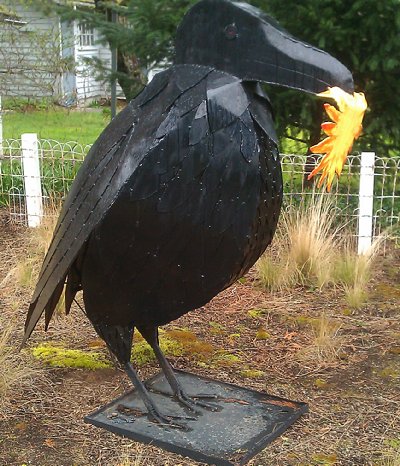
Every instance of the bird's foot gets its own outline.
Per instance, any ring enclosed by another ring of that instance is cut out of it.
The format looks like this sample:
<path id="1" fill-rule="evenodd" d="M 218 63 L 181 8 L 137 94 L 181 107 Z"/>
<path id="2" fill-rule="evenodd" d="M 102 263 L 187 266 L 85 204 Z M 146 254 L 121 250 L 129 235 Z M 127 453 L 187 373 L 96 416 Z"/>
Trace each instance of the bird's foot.
<path id="1" fill-rule="evenodd" d="M 185 391 L 180 388 L 175 391 L 175 392 L 172 396 L 182 405 L 190 411 L 196 414 L 201 414 L 201 410 L 197 408 L 203 408 L 213 412 L 217 412 L 221 410 L 221 408 L 213 404 L 202 401 L 201 399 L 210 399 L 217 400 L 219 396 L 208 394 L 201 394 L 189 396 Z M 169 392 L 157 389 L 151 386 L 147 386 L 148 390 L 154 393 L 163 395 L 167 396 L 171 396 L 171 393 Z"/>
<path id="2" fill-rule="evenodd" d="M 155 423 L 161 427 L 167 427 L 179 429 L 187 431 L 190 430 L 187 425 L 184 424 L 178 421 L 182 420 L 185 421 L 196 420 L 196 418 L 187 416 L 164 415 L 154 409 L 148 412 L 148 417 L 151 421 Z"/>
<path id="3" fill-rule="evenodd" d="M 201 395 L 191 396 L 187 395 L 183 390 L 179 390 L 174 396 L 180 403 L 190 410 L 198 414 L 202 413 L 197 409 L 198 407 L 206 409 L 213 412 L 217 412 L 220 411 L 220 407 L 203 401 L 199 398 L 212 399 L 216 400 L 218 397 L 215 395 Z"/>
<path id="4" fill-rule="evenodd" d="M 117 406 L 117 411 L 121 414 L 128 417 L 131 416 L 138 417 L 147 416 L 150 421 L 155 423 L 162 427 L 169 427 L 176 428 L 184 430 L 188 430 L 188 427 L 184 424 L 178 421 L 185 421 L 196 420 L 196 417 L 185 416 L 165 415 L 161 413 L 156 409 L 151 409 L 147 412 L 141 410 L 137 408 L 132 408 L 121 404 Z"/>

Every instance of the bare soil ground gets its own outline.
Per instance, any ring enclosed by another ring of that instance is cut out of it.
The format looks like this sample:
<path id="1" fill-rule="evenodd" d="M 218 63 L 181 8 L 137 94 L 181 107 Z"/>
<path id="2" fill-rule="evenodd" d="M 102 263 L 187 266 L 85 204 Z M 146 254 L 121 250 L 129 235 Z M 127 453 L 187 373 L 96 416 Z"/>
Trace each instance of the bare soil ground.
<path id="1" fill-rule="evenodd" d="M 175 367 L 287 398 L 307 402 L 311 411 L 249 463 L 254 466 L 295 465 L 400 465 L 400 251 L 390 247 L 376 265 L 370 287 L 368 303 L 359 311 L 350 311 L 340 290 L 330 289 L 321 291 L 304 288 L 270 294 L 258 288 L 253 272 L 217 297 L 205 307 L 193 312 L 170 324 L 167 328 L 189 328 L 200 342 L 211 343 L 214 353 L 205 359 L 194 353 L 170 358 Z M 51 368 L 32 359 L 32 364 L 38 369 L 29 384 L 15 387 L 8 397 L 7 408 L 0 412 L 0 465 L 68 466 L 99 465 L 193 465 L 200 464 L 186 458 L 116 436 L 84 423 L 83 417 L 127 390 L 130 386 L 125 374 L 117 369 L 88 370 Z M 68 316 L 57 316 L 46 334 L 41 327 L 34 332 L 26 351 L 42 342 L 60 343 L 68 348 L 90 349 L 97 337 L 90 324 L 77 308 Z M 16 291 L 15 287 L 8 285 L 0 289 L 0 331 L 5 322 L 17 318 L 18 326 L 13 344 L 17 348 L 22 336 L 23 324 L 30 295 L 29 291 Z M 0 223 L 0 283 L 14 264 L 16 259 L 24 253 L 24 229 L 9 225 L 4 219 Z M 316 340 L 316 332 L 323 314 L 328 318 L 329 326 L 338 329 L 325 340 Z M 147 363 L 139 369 L 140 376 L 145 378 L 159 370 L 155 363 Z M 214 359 L 214 354 L 229 354 L 226 358 Z"/>

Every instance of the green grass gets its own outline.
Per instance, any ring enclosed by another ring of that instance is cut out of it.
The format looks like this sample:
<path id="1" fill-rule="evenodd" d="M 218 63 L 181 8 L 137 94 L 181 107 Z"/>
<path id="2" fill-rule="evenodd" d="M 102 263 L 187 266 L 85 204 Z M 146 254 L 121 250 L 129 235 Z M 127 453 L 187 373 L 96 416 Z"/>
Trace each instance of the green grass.
<path id="1" fill-rule="evenodd" d="M 70 110 L 50 106 L 46 108 L 37 108 L 33 110 L 25 111 L 20 110 L 5 113 L 3 120 L 3 136 L 6 140 L 10 138 L 19 139 L 23 133 L 37 133 L 40 139 L 51 139 L 63 143 L 71 141 L 75 141 L 83 146 L 93 143 L 108 123 L 109 119 L 107 112 L 97 112 L 81 110 Z M 65 195 L 80 166 L 80 161 L 84 158 L 84 153 L 78 154 L 80 149 L 78 147 L 76 157 L 77 161 L 67 160 L 72 158 L 72 154 L 63 154 L 66 159 L 62 159 L 61 151 L 57 149 L 51 155 L 55 159 L 47 159 L 40 165 L 43 179 L 42 185 L 43 195 L 57 199 Z M 19 159 L 6 159 L 1 164 L 0 193 L 0 206 L 8 206 L 11 201 L 8 192 L 23 192 L 22 167 Z"/>
<path id="2" fill-rule="evenodd" d="M 3 137 L 19 139 L 22 133 L 37 133 L 40 139 L 53 139 L 61 142 L 76 141 L 82 144 L 92 144 L 97 138 L 101 132 L 109 122 L 109 117 L 104 115 L 103 112 L 97 112 L 82 110 L 70 110 L 59 108 L 49 108 L 44 110 L 24 112 L 7 112 L 3 117 Z"/>

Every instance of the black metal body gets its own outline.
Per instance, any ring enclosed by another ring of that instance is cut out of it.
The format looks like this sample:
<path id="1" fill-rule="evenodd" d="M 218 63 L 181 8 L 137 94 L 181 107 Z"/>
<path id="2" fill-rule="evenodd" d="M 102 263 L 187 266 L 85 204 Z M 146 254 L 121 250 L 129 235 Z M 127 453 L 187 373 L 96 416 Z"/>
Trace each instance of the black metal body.
<path id="1" fill-rule="evenodd" d="M 145 390 L 129 364 L 133 327 L 139 328 L 154 349 L 171 384 L 184 400 L 170 367 L 157 346 L 156 328 L 204 304 L 244 274 L 255 262 L 271 241 L 277 224 L 282 198 L 282 182 L 278 151 L 270 104 L 257 81 L 263 81 L 315 93 L 335 84 L 350 92 L 353 86 L 350 72 L 336 60 L 322 51 L 296 40 L 262 12 L 246 4 L 222 0 L 202 0 L 189 11 L 178 30 L 176 45 L 176 64 L 160 74 L 113 120 L 96 141 L 78 173 L 63 207 L 50 248 L 45 259 L 27 317 L 24 341 L 28 338 L 40 317 L 45 312 L 47 327 L 65 283 L 66 308 L 68 312 L 77 291 L 82 289 L 87 316 L 112 351 L 125 366 L 131 378 L 145 398 Z M 146 406 L 151 406 L 151 400 L 146 398 Z"/>
<path id="2" fill-rule="evenodd" d="M 282 198 L 282 184 L 277 144 L 252 116 L 255 97 L 237 78 L 208 68 L 191 65 L 178 65 L 159 75 L 158 80 L 168 85 L 152 100 L 144 99 L 140 112 L 151 117 L 145 120 L 154 138 L 146 156 L 124 185 L 103 221 L 94 229 L 87 243 L 81 263 L 81 275 L 86 312 L 91 321 L 100 326 L 148 327 L 162 325 L 206 303 L 219 292 L 241 277 L 254 263 L 270 242 L 276 227 Z M 268 105 L 254 107 L 261 120 L 272 126 Z M 140 141 L 143 121 L 139 118 L 134 130 Z M 179 89 L 176 81 L 186 76 L 185 89 Z M 154 91 L 160 91 L 160 85 L 153 83 Z M 131 148 L 137 145 L 133 135 Z"/>

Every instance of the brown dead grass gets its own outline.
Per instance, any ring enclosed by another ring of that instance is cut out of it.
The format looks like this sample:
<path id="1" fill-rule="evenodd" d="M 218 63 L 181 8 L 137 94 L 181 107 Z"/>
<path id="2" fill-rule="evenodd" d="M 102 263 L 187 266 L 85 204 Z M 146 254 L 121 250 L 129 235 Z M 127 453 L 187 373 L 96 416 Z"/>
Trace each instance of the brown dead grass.
<path id="1" fill-rule="evenodd" d="M 15 332 L 15 322 L 0 322 L 0 417 L 6 416 L 10 406 L 10 395 L 13 391 L 22 389 L 30 385 L 35 378 L 39 377 L 39 370 L 32 367 L 32 359 L 25 354 L 17 352 L 13 343 L 13 336 Z"/>
<path id="2" fill-rule="evenodd" d="M 368 283 L 371 277 L 371 272 L 373 265 L 377 258 L 382 244 L 387 237 L 383 234 L 375 239 L 369 250 L 362 254 L 358 254 L 354 242 L 350 239 L 344 239 L 340 252 L 337 256 L 334 265 L 334 282 L 342 286 L 349 306 L 354 309 L 359 309 L 367 300 L 367 293 Z"/>
<path id="3" fill-rule="evenodd" d="M 307 202 L 302 203 L 298 209 L 282 213 L 282 227 L 284 231 L 284 235 L 288 244 L 288 264 L 295 264 L 295 283 L 308 284 L 313 277 L 320 288 L 330 281 L 331 273 L 331 269 L 335 253 L 337 228 L 332 227 L 335 218 L 332 214 L 333 205 L 331 199 L 323 195 L 318 195 L 314 194 Z"/>
<path id="4" fill-rule="evenodd" d="M 321 317 L 313 320 L 312 331 L 310 338 L 310 342 L 306 347 L 299 351 L 299 356 L 301 360 L 305 360 L 309 362 L 314 362 L 320 365 L 326 365 L 338 360 L 340 357 L 340 353 L 343 346 L 344 340 L 340 333 L 341 324 L 334 320 L 329 318 L 323 313 Z"/>
<path id="5" fill-rule="evenodd" d="M 25 243 L 24 248 L 25 250 L 23 255 L 18 255 L 9 271 L 3 279 L 0 285 L 5 286 L 11 283 L 18 288 L 25 288 L 32 291 L 35 285 L 45 255 L 50 245 L 57 218 L 57 209 L 51 206 L 47 211 L 41 224 L 36 228 L 27 229 L 23 239 Z"/>

